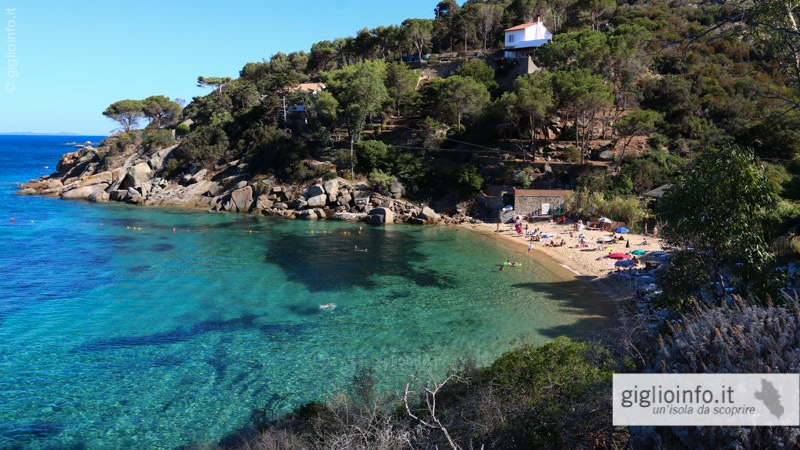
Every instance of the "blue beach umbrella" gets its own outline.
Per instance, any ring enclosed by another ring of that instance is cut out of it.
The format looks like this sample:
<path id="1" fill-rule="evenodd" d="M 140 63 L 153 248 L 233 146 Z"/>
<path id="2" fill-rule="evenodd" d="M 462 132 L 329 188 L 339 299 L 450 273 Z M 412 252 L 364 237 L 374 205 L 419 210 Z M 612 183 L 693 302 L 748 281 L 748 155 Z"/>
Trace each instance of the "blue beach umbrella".
<path id="1" fill-rule="evenodd" d="M 630 231 L 630 230 L 624 227 L 619 227 L 614 230 L 614 232 L 619 233 L 626 233 Z"/>

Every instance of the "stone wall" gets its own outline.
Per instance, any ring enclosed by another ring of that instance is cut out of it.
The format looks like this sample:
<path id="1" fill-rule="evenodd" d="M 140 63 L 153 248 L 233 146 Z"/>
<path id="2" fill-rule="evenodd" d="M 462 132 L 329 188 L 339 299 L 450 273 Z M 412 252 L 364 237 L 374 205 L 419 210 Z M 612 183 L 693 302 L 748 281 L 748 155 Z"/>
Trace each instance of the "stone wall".
<path id="1" fill-rule="evenodd" d="M 519 214 L 540 213 L 541 209 L 543 203 L 549 203 L 551 208 L 550 213 L 552 213 L 555 209 L 563 205 L 563 197 L 555 195 L 534 196 L 520 195 L 516 195 L 514 207 L 515 211 Z"/>

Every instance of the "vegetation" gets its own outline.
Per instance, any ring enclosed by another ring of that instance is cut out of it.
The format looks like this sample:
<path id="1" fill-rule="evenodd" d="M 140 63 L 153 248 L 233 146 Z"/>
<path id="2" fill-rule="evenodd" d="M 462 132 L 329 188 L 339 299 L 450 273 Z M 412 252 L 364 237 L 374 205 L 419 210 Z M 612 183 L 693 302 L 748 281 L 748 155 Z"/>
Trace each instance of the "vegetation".
<path id="1" fill-rule="evenodd" d="M 665 295 L 671 297 L 671 304 L 675 307 L 694 293 L 706 294 L 717 304 L 722 305 L 731 287 L 735 286 L 749 293 L 766 293 L 758 289 L 764 287 L 769 273 L 771 257 L 765 237 L 766 214 L 776 204 L 777 196 L 767 181 L 762 167 L 758 165 L 751 150 L 726 145 L 719 149 L 708 149 L 692 161 L 691 165 L 678 182 L 670 188 L 659 202 L 657 214 L 661 222 L 665 224 L 663 236 L 666 242 L 678 248 L 674 260 L 667 270 Z"/>
<path id="2" fill-rule="evenodd" d="M 400 25 L 361 30 L 354 36 L 315 43 L 308 52 L 278 53 L 264 61 L 245 63 L 238 78 L 198 77 L 197 85 L 214 89 L 181 109 L 162 96 L 115 102 L 102 113 L 121 125 L 120 143 L 140 138 L 145 145 L 169 146 L 173 127 L 180 141 L 167 166 L 170 177 L 198 168 L 214 169 L 234 160 L 248 163 L 253 175 L 292 181 L 332 175 L 316 173 L 304 160 L 321 159 L 336 162 L 337 175 L 365 179 L 382 190 L 401 183 L 408 195 L 423 200 L 466 200 L 489 184 L 529 186 L 560 185 L 573 189 L 565 200 L 565 211 L 583 216 L 608 215 L 634 229 L 657 220 L 666 244 L 676 248 L 670 267 L 660 275 L 662 305 L 686 313 L 690 327 L 664 330 L 660 354 L 651 332 L 627 334 L 608 346 L 558 340 L 539 349 L 524 347 L 501 358 L 489 369 L 463 368 L 414 395 L 407 390 L 404 401 L 381 407 L 364 394 L 307 406 L 263 429 L 264 447 L 355 448 L 503 448 L 653 446 L 695 445 L 687 436 L 697 436 L 702 445 L 758 446 L 771 440 L 797 446 L 797 430 L 727 428 L 719 431 L 676 430 L 615 430 L 608 421 L 608 377 L 612 370 L 681 371 L 693 360 L 703 363 L 690 370 L 725 371 L 735 360 L 714 364 L 723 355 L 745 355 L 753 360 L 736 367 L 759 367 L 767 357 L 756 352 L 779 332 L 764 319 L 742 335 L 741 325 L 767 314 L 794 328 L 797 306 L 779 293 L 774 261 L 796 257 L 800 192 L 800 34 L 797 25 L 800 6 L 788 1 L 738 2 L 532 0 L 442 1 L 432 5 L 433 19 L 407 19 Z M 527 74 L 528 59 L 507 59 L 502 50 L 503 30 L 541 17 L 555 37 L 530 57 L 540 70 Z M 654 210 L 639 199 L 645 192 L 672 183 Z M 796 354 L 781 346 L 787 372 L 797 371 Z M 739 334 L 724 341 L 703 338 L 719 331 Z M 144 118 L 150 122 L 140 137 L 130 137 Z M 324 83 L 322 90 L 300 87 L 304 82 Z M 737 304 L 737 293 L 751 300 L 747 307 Z"/>

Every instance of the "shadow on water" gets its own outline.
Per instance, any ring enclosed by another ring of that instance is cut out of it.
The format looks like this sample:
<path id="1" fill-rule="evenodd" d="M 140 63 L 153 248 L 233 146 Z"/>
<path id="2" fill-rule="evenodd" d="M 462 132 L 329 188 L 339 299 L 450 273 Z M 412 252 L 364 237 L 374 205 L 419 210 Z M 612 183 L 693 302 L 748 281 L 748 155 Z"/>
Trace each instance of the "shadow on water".
<path id="1" fill-rule="evenodd" d="M 82 352 L 102 352 L 141 346 L 147 346 L 168 345 L 182 342 L 196 338 L 206 333 L 219 331 L 228 332 L 246 329 L 256 329 L 265 334 L 273 336 L 288 335 L 296 335 L 309 325 L 297 325 L 287 326 L 276 324 L 257 324 L 257 316 L 248 314 L 236 319 L 222 320 L 209 320 L 200 322 L 192 326 L 147 335 L 131 336 L 125 336 L 104 340 L 99 340 L 82 345 L 75 350 Z"/>
<path id="2" fill-rule="evenodd" d="M 23 424 L 8 423 L 0 425 L 0 443 L 3 449 L 20 449 L 25 448 L 24 444 L 9 447 L 5 446 L 5 442 L 16 442 L 20 443 L 51 439 L 61 433 L 63 426 L 54 423 L 37 421 Z"/>
<path id="3" fill-rule="evenodd" d="M 456 286 L 457 277 L 434 270 L 421 270 L 417 268 L 425 261 L 426 256 L 417 250 L 419 238 L 413 235 L 394 230 L 382 230 L 361 235 L 337 233 L 302 235 L 271 235 L 265 262 L 279 265 L 288 279 L 305 285 L 308 290 L 317 292 L 351 288 L 355 286 L 370 288 L 375 287 L 374 276 L 395 276 L 405 278 L 419 286 L 445 288 L 452 288 Z"/>
<path id="4" fill-rule="evenodd" d="M 514 284 L 513 287 L 532 291 L 558 305 L 560 309 L 580 318 L 572 323 L 536 330 L 541 334 L 550 338 L 556 338 L 560 336 L 566 336 L 572 339 L 588 338 L 597 334 L 601 331 L 616 324 L 617 310 L 613 301 L 594 284 L 599 281 L 592 277 L 579 277 L 575 280 L 556 282 L 535 282 Z"/>

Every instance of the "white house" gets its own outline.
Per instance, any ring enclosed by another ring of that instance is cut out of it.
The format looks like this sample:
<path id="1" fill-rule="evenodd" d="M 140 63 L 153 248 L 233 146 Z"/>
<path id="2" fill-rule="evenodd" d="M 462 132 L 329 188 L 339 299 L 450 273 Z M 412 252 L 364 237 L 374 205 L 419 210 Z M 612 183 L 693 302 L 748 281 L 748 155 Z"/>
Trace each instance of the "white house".
<path id="1" fill-rule="evenodd" d="M 519 25 L 505 30 L 505 58 L 512 58 L 525 57 L 531 53 L 533 49 L 541 46 L 551 40 L 553 36 L 551 32 L 546 28 L 541 20 L 538 17 L 536 22 Z"/>

